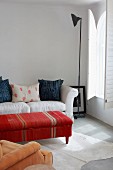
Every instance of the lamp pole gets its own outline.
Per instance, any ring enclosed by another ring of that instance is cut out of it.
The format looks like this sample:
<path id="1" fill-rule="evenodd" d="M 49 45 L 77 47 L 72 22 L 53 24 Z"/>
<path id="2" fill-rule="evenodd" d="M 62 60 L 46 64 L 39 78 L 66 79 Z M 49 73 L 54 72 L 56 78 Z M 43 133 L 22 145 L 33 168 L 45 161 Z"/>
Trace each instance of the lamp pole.
<path id="1" fill-rule="evenodd" d="M 81 59 L 81 37 L 82 23 L 82 17 L 80 20 L 80 36 L 79 49 L 79 68 L 78 81 L 78 96 L 79 94 L 78 103 L 78 115 L 79 113 L 79 100 L 81 99 L 80 96 L 80 73 L 81 63 L 80 65 Z"/>
<path id="2" fill-rule="evenodd" d="M 79 64 L 78 77 L 78 96 L 77 107 L 78 105 L 77 109 L 78 107 L 78 115 L 79 113 L 79 107 L 80 93 L 80 69 L 81 55 L 81 37 L 82 23 L 82 18 L 78 17 L 73 14 L 71 14 L 72 19 L 74 27 L 76 26 L 79 20 L 80 20 L 80 33 L 79 46 Z"/>

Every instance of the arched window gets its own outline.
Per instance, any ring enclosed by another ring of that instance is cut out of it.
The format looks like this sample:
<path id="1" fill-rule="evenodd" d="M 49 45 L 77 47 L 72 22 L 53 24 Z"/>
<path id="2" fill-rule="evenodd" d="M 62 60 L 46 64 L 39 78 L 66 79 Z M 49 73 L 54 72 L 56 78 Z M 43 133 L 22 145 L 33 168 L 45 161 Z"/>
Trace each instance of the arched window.
<path id="1" fill-rule="evenodd" d="M 96 29 L 96 26 L 95 19 L 93 14 L 91 10 L 89 10 L 89 36 L 88 34 L 89 38 L 88 49 L 89 53 L 88 58 L 88 83 L 87 98 L 88 100 L 93 97 L 95 96 L 97 97 L 104 98 L 104 85 L 105 67 L 105 44 L 106 26 L 106 12 L 104 12 L 100 18 Z"/>
<path id="2" fill-rule="evenodd" d="M 106 28 L 106 12 L 104 12 L 101 16 L 98 23 L 97 28 L 97 76 L 96 91 L 96 96 L 104 99 L 104 83 L 105 79 L 104 81 L 105 75 L 105 44 Z"/>

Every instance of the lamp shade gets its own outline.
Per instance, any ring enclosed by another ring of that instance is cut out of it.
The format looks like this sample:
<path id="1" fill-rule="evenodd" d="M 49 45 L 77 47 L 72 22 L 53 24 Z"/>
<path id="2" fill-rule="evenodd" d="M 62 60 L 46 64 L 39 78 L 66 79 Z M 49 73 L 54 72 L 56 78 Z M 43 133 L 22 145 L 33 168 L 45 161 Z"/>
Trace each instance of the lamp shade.
<path id="1" fill-rule="evenodd" d="M 78 17 L 73 14 L 71 14 L 72 19 L 74 27 L 77 25 L 78 21 L 82 19 L 83 18 Z"/>

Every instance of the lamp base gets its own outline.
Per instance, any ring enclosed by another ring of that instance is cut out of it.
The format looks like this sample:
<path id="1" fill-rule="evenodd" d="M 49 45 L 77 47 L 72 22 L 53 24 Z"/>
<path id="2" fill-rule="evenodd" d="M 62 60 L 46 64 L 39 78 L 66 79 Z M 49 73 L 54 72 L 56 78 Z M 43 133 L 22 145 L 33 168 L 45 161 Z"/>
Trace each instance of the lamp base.
<path id="1" fill-rule="evenodd" d="M 74 115 L 74 119 L 77 119 L 78 117 Z"/>
<path id="2" fill-rule="evenodd" d="M 85 118 L 85 113 L 73 113 L 74 115 L 74 119 L 81 118 Z"/>

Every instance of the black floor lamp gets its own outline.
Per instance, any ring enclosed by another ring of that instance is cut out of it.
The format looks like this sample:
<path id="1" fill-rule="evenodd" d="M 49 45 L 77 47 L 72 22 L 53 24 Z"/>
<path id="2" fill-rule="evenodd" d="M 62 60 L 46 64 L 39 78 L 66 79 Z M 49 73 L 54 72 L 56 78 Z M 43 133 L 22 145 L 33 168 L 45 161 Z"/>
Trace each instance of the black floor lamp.
<path id="1" fill-rule="evenodd" d="M 80 35 L 79 48 L 79 65 L 78 78 L 78 100 L 77 104 L 78 108 L 78 115 L 79 113 L 79 107 L 80 93 L 80 68 L 81 54 L 81 36 L 82 22 L 82 18 L 78 17 L 73 14 L 71 14 L 72 19 L 74 27 L 77 25 L 78 21 L 80 21 Z"/>

